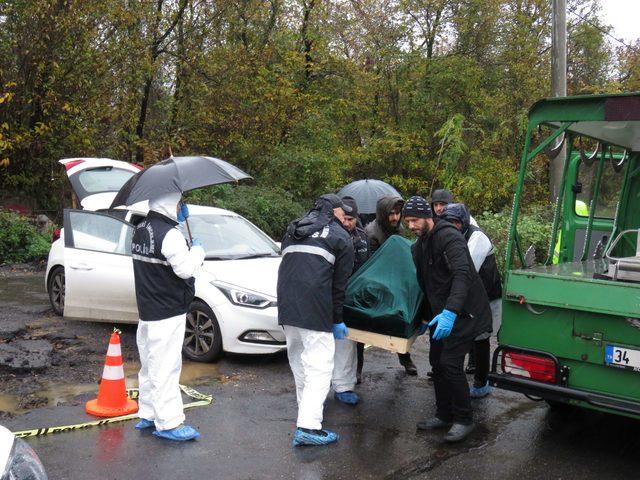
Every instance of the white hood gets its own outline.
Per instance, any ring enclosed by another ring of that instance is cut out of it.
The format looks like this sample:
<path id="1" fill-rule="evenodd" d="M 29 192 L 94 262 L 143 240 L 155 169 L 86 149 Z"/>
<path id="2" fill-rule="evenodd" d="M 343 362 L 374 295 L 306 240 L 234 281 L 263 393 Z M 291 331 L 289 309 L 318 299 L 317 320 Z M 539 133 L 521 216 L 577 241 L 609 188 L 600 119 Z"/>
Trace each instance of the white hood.
<path id="1" fill-rule="evenodd" d="M 13 446 L 14 440 L 14 435 L 6 428 L 0 425 L 0 473 L 4 472 Z"/>
<path id="2" fill-rule="evenodd" d="M 177 205 L 181 197 L 181 193 L 171 193 L 173 194 L 168 194 L 149 201 L 149 210 L 154 211 L 163 215 L 177 222 Z"/>
<path id="3" fill-rule="evenodd" d="M 281 261 L 281 257 L 265 257 L 265 258 L 230 260 L 205 260 L 204 265 L 204 269 L 215 277 L 216 280 L 255 292 L 260 293 L 276 298 L 278 270 Z"/>

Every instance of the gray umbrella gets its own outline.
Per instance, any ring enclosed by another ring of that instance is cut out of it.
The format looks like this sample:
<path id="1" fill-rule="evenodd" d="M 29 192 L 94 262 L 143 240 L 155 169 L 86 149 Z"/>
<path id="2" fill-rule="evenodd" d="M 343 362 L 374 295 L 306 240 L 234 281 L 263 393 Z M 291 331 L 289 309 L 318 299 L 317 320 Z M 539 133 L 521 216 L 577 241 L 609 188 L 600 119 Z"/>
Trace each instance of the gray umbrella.
<path id="1" fill-rule="evenodd" d="M 111 204 L 111 208 L 122 205 L 132 205 L 138 202 L 157 198 L 172 193 L 183 193 L 190 190 L 210 185 L 232 182 L 251 177 L 241 170 L 227 162 L 216 158 L 204 156 L 187 156 L 183 157 L 173 157 L 162 161 L 138 173 L 128 180 L 121 188 Z"/>
<path id="2" fill-rule="evenodd" d="M 395 188 L 388 184 L 380 180 L 372 179 L 364 179 L 355 181 L 346 185 L 338 192 L 338 196 L 342 197 L 346 196 L 350 196 L 354 198 L 358 207 L 359 214 L 372 214 L 376 213 L 376 206 L 378 199 L 384 196 L 401 196 Z"/>

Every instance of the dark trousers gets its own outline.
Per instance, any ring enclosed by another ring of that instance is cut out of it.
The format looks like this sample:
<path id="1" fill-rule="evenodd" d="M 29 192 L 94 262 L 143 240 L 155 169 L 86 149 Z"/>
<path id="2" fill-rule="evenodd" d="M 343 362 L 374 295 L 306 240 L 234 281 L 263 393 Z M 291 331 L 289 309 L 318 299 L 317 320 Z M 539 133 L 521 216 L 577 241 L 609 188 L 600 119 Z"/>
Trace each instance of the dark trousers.
<path id="1" fill-rule="evenodd" d="M 473 342 L 473 338 L 465 339 L 454 337 L 449 337 L 438 341 L 431 339 L 430 344 L 429 360 L 433 370 L 433 376 L 436 400 L 436 416 L 443 421 L 463 424 L 467 425 L 472 423 L 472 412 L 469 393 L 469 386 L 464 371 L 464 362 L 465 356 L 471 349 Z"/>
<path id="2" fill-rule="evenodd" d="M 357 344 L 357 371 L 360 375 L 363 369 L 364 355 L 364 344 L 359 342 Z M 401 364 L 404 366 L 403 361 L 411 361 L 410 353 L 403 354 L 397 353 L 398 357 Z"/>
<path id="3" fill-rule="evenodd" d="M 485 386 L 488 380 L 488 376 L 490 368 L 490 338 L 485 338 L 487 339 L 479 340 L 474 342 L 473 349 L 469 356 L 475 356 L 475 364 L 476 368 L 474 376 L 474 386 L 478 388 Z"/>
<path id="4" fill-rule="evenodd" d="M 399 361 L 402 366 L 405 366 L 405 362 L 406 363 L 412 362 L 411 356 L 409 352 L 405 353 L 399 353 L 397 354 Z"/>
<path id="5" fill-rule="evenodd" d="M 364 356 L 364 347 L 365 347 L 364 343 L 358 342 L 357 343 L 357 374 L 361 374 L 363 368 Z"/>

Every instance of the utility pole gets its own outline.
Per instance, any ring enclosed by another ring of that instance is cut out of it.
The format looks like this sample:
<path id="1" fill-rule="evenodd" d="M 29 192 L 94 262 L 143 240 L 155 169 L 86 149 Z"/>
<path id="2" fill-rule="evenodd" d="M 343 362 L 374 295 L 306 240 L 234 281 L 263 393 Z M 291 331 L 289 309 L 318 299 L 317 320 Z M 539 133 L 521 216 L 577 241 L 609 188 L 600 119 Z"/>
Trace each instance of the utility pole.
<path id="1" fill-rule="evenodd" d="M 552 96 L 566 96 L 567 50 L 566 19 L 566 0 L 552 0 L 552 34 L 551 67 L 552 71 L 551 80 Z M 563 166 L 566 155 L 566 144 L 564 144 L 555 158 L 550 158 L 550 168 L 549 172 L 551 200 L 555 201 L 558 195 L 560 184 L 562 177 Z"/>

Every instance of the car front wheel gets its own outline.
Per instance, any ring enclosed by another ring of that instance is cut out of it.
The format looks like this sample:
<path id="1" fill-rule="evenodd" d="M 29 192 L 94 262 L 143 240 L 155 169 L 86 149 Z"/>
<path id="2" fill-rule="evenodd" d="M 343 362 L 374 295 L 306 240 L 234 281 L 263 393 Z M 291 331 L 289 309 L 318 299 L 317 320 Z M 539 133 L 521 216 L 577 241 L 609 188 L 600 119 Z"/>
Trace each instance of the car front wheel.
<path id="1" fill-rule="evenodd" d="M 65 272 L 63 267 L 55 267 L 49 277 L 48 288 L 49 297 L 52 308 L 55 314 L 62 316 L 64 311 L 65 293 Z"/>
<path id="2" fill-rule="evenodd" d="M 209 306 L 202 301 L 196 300 L 191 303 L 187 313 L 186 324 L 185 337 L 182 350 L 185 357 L 191 360 L 201 362 L 210 362 L 219 358 L 222 354 L 222 340 L 219 325 L 213 312 Z"/>

